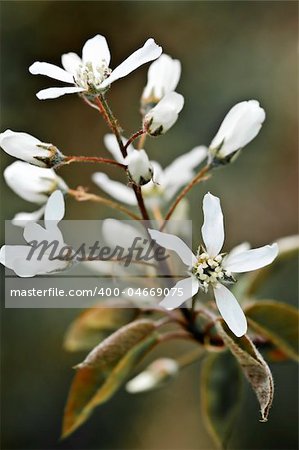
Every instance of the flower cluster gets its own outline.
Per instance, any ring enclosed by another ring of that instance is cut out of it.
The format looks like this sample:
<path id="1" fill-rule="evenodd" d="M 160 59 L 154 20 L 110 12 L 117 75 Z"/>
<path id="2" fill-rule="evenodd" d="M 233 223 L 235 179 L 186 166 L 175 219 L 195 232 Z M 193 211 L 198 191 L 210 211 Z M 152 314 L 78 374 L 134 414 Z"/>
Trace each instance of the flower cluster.
<path id="1" fill-rule="evenodd" d="M 132 260 L 137 236 L 138 252 L 149 242 L 155 252 L 163 251 L 163 258 L 153 264 L 137 266 L 136 272 L 144 289 L 144 298 L 134 296 L 128 305 L 128 289 L 122 291 L 122 307 L 105 315 L 113 303 L 107 302 L 103 312 L 92 307 L 76 320 L 67 334 L 66 349 L 91 349 L 85 360 L 76 367 L 77 371 L 66 408 L 63 435 L 67 436 L 85 421 L 95 407 L 108 399 L 118 388 L 146 352 L 162 341 L 179 338 L 191 340 L 199 345 L 201 352 L 213 347 L 214 355 L 227 348 L 233 353 L 256 392 L 261 408 L 262 420 L 266 420 L 273 396 L 273 382 L 270 370 L 254 344 L 262 341 L 272 345 L 271 339 L 281 343 L 278 331 L 263 332 L 264 323 L 255 327 L 252 320 L 247 322 L 246 298 L 235 287 L 239 274 L 257 270 L 270 265 L 278 255 L 298 245 L 298 239 L 289 239 L 279 248 L 275 242 L 252 250 L 247 242 L 234 247 L 228 254 L 224 250 L 224 221 L 219 198 L 207 192 L 203 198 L 202 243 L 194 253 L 184 241 L 187 234 L 179 219 L 188 219 L 190 210 L 186 196 L 197 185 L 214 175 L 216 167 L 232 163 L 242 149 L 258 135 L 265 119 L 265 112 L 257 100 L 240 101 L 228 111 L 210 145 L 198 145 L 186 150 L 164 168 L 146 152 L 147 139 L 159 138 L 171 129 L 178 119 L 184 105 L 184 96 L 176 91 L 181 75 L 181 63 L 167 54 L 150 38 L 112 71 L 110 67 L 110 52 L 105 36 L 96 35 L 84 44 L 81 57 L 72 52 L 63 54 L 61 60 L 62 68 L 46 62 L 35 62 L 29 67 L 30 74 L 47 76 L 69 85 L 40 90 L 36 95 L 41 100 L 52 99 L 73 93 L 99 113 L 110 130 L 103 138 L 105 149 L 98 155 L 67 155 L 53 144 L 44 142 L 27 133 L 7 130 L 0 134 L 0 147 L 9 155 L 17 159 L 4 169 L 4 178 L 8 186 L 21 198 L 39 206 L 35 212 L 18 212 L 12 220 L 13 225 L 22 226 L 26 245 L 4 245 L 0 251 L 0 263 L 22 278 L 65 271 L 80 263 L 95 273 L 130 279 Z M 77 258 L 74 248 L 66 245 L 58 223 L 64 218 L 66 200 L 71 198 L 77 201 L 90 201 L 107 206 L 136 221 L 133 226 L 110 217 L 105 219 L 101 230 L 105 244 L 132 249 L 127 260 L 108 258 L 95 261 L 87 257 Z M 110 108 L 107 98 L 111 85 L 146 63 L 150 63 L 146 84 L 140 95 L 140 124 L 135 132 L 126 136 Z M 161 357 L 126 384 L 127 392 L 135 393 L 159 387 L 176 376 L 181 368 L 199 358 L 197 354 L 179 361 Z M 72 186 L 58 175 L 59 167 L 75 163 L 89 163 L 116 166 L 125 177 L 125 182 L 110 179 L 103 169 L 94 171 L 91 181 L 109 197 L 89 192 L 89 188 Z M 56 242 L 62 255 L 65 248 L 71 257 L 51 258 L 47 249 L 41 258 L 30 257 L 35 240 Z M 172 251 L 184 265 L 183 277 L 177 280 L 176 263 L 167 259 Z M 175 330 L 163 332 L 161 328 L 171 322 Z M 283 351 L 293 355 L 293 346 L 283 345 Z M 153 301 L 148 302 L 148 290 L 153 293 Z M 163 294 L 158 299 L 157 286 Z M 253 328 L 247 336 L 247 325 Z M 43 226 L 37 223 L 44 216 Z M 141 263 L 135 255 L 134 263 Z"/>
<path id="2" fill-rule="evenodd" d="M 156 211 L 168 204 L 177 194 L 179 190 L 196 178 L 196 168 L 206 159 L 208 169 L 220 164 L 225 164 L 257 135 L 265 118 L 265 113 L 256 100 L 244 101 L 234 106 L 227 114 L 209 147 L 198 146 L 175 160 L 164 170 L 157 161 L 151 161 L 143 147 L 145 135 L 157 136 L 165 133 L 174 125 L 184 104 L 183 96 L 175 92 L 181 76 L 181 62 L 162 52 L 162 48 L 151 38 L 114 70 L 110 70 L 110 52 L 104 36 L 97 35 L 83 45 L 82 58 L 73 52 L 62 55 L 61 61 L 63 68 L 44 62 L 36 62 L 29 67 L 30 73 L 43 75 L 74 85 L 73 87 L 50 88 L 41 91 L 36 95 L 40 99 L 55 98 L 65 94 L 77 93 L 93 107 L 98 107 L 113 132 L 104 137 L 105 146 L 112 156 L 112 161 L 98 158 L 99 162 L 115 163 L 125 168 L 128 176 L 128 185 L 112 180 L 103 172 L 95 172 L 92 178 L 95 184 L 119 201 L 132 206 L 138 206 Z M 199 247 L 197 255 L 193 255 L 180 238 L 154 230 L 149 230 L 152 237 L 158 244 L 175 251 L 189 268 L 190 277 L 177 283 L 184 288 L 184 295 L 178 298 L 166 297 L 161 303 L 162 307 L 174 309 L 197 293 L 199 289 L 207 293 L 212 286 L 219 311 L 237 337 L 246 333 L 246 319 L 234 296 L 224 285 L 236 282 L 233 273 L 257 269 L 272 262 L 277 254 L 276 245 L 267 246 L 254 250 L 235 249 L 227 256 L 220 253 L 224 240 L 223 221 L 219 200 L 208 193 L 204 199 L 204 213 L 205 219 L 202 231 L 205 247 Z M 0 145 L 8 154 L 22 160 L 13 163 L 5 169 L 4 177 L 11 189 L 27 201 L 43 205 L 34 213 L 18 213 L 12 223 L 23 226 L 42 217 L 49 209 L 47 199 L 53 206 L 52 193 L 58 189 L 65 194 L 71 191 L 61 177 L 56 174 L 54 169 L 77 158 L 66 156 L 52 144 L 45 143 L 26 133 L 7 130 L 0 135 Z M 153 60 L 149 68 L 147 83 L 141 96 L 142 129 L 128 140 L 120 135 L 104 96 L 113 82 L 127 75 L 142 65 Z M 14 269 L 10 257 L 7 263 L 2 256 L 1 262 Z M 131 143 L 140 136 L 140 141 L 136 149 Z M 141 209 L 145 219 L 149 218 L 146 209 Z"/>

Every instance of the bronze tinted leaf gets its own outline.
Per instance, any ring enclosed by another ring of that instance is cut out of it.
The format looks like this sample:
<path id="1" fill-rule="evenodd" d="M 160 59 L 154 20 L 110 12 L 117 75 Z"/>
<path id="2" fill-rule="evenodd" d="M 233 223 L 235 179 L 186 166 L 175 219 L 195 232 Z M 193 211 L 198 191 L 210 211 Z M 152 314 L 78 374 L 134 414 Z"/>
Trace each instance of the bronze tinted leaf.
<path id="1" fill-rule="evenodd" d="M 95 407 L 105 402 L 112 396 L 125 380 L 129 373 L 148 351 L 158 342 L 159 336 L 156 332 L 154 322 L 149 320 L 140 319 L 125 326 L 111 335 L 91 351 L 83 362 L 76 367 L 77 371 L 72 384 L 68 398 L 65 410 L 62 435 L 65 437 L 71 433 L 83 423 L 92 412 Z"/>
<path id="2" fill-rule="evenodd" d="M 102 303 L 86 310 L 76 318 L 67 330 L 64 341 L 64 348 L 68 351 L 75 351 L 90 350 L 115 331 L 124 325 L 134 320 L 139 315 L 139 310 L 129 303 L 117 300 L 112 300 L 104 305 Z"/>
<path id="3" fill-rule="evenodd" d="M 262 421 L 267 421 L 269 412 L 273 399 L 274 386 L 271 372 L 267 364 L 250 339 L 246 335 L 240 338 L 236 337 L 222 320 L 216 323 L 218 331 L 224 342 L 241 365 L 244 374 L 247 378 L 256 394 L 260 405 L 261 411 Z"/>

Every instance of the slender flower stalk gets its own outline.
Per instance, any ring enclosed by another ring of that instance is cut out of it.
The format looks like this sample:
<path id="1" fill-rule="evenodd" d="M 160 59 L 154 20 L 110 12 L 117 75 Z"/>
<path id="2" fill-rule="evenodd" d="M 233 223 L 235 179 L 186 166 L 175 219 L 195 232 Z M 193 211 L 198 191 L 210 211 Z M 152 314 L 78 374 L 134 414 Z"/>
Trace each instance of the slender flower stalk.
<path id="1" fill-rule="evenodd" d="M 98 195 L 86 192 L 83 190 L 79 189 L 75 190 L 73 189 L 69 189 L 67 193 L 78 201 L 90 201 L 103 204 L 119 211 L 123 213 L 132 219 L 136 220 L 140 220 L 142 218 L 125 207 L 123 205 L 109 199 L 99 196 Z"/>
<path id="2" fill-rule="evenodd" d="M 139 142 L 141 141 L 141 136 L 144 135 L 145 135 L 145 131 L 142 129 L 135 133 L 129 138 L 124 147 L 125 151 L 138 137 L 140 137 L 140 141 Z M 139 147 L 139 144 L 138 147 L 138 149 L 142 149 L 142 147 Z"/>
<path id="3" fill-rule="evenodd" d="M 200 172 L 196 175 L 194 177 L 190 182 L 181 192 L 177 197 L 171 206 L 165 217 L 164 222 L 160 230 L 161 232 L 165 227 L 167 222 L 171 217 L 178 205 L 193 187 L 202 181 L 206 180 L 209 176 L 208 173 L 210 169 L 210 165 L 207 165 L 203 168 L 202 168 Z"/>
<path id="4" fill-rule="evenodd" d="M 54 168 L 62 167 L 61 166 L 73 163 L 94 163 L 103 164 L 114 165 L 119 167 L 125 170 L 127 169 L 127 166 L 116 161 L 111 159 L 99 157 L 83 156 L 78 156 L 75 155 L 71 156 L 66 156 L 62 162 Z"/>
<path id="5" fill-rule="evenodd" d="M 96 97 L 95 101 L 98 108 L 104 119 L 110 128 L 112 132 L 115 136 L 117 140 L 121 154 L 125 157 L 127 156 L 127 153 L 125 148 L 124 147 L 121 137 L 121 128 L 118 123 L 118 122 L 115 118 L 107 102 L 105 99 L 104 95 L 100 95 L 99 97 Z"/>

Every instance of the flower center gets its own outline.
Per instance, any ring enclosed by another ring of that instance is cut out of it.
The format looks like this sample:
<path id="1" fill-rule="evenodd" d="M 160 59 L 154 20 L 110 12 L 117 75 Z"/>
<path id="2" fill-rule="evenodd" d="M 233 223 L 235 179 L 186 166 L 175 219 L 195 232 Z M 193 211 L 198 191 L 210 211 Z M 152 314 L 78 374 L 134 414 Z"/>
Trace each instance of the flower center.
<path id="1" fill-rule="evenodd" d="M 103 81 L 111 74 L 111 69 L 107 65 L 104 59 L 99 62 L 99 65 L 95 67 L 90 61 L 85 64 L 81 64 L 79 65 L 75 79 L 76 84 L 80 87 L 92 92 L 96 91 L 101 90 L 100 86 Z"/>
<path id="2" fill-rule="evenodd" d="M 230 272 L 224 269 L 222 265 L 223 258 L 224 257 L 220 254 L 214 257 L 209 256 L 206 252 L 204 252 L 197 255 L 198 261 L 192 266 L 192 273 L 196 276 L 199 281 L 201 289 L 206 292 L 210 285 L 215 286 L 218 282 L 229 283 L 233 283 L 236 281 L 233 277 Z"/>

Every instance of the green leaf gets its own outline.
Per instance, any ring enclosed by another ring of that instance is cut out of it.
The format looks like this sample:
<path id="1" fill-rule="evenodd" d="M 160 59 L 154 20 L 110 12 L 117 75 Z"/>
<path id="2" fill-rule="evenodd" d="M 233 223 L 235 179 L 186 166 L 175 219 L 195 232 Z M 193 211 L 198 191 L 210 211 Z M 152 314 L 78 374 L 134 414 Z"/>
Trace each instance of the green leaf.
<path id="1" fill-rule="evenodd" d="M 245 310 L 245 311 L 250 327 L 255 331 L 271 341 L 276 347 L 288 356 L 288 357 L 297 361 L 299 360 L 299 336 L 298 332 L 299 326 L 299 313 L 294 307 L 278 302 L 270 300 L 258 300 L 258 301 L 250 303 Z"/>
<path id="2" fill-rule="evenodd" d="M 107 401 L 116 391 L 121 385 L 134 367 L 142 358 L 159 340 L 159 334 L 155 331 L 156 327 L 154 322 L 146 319 L 140 319 L 129 324 L 114 333 L 106 339 L 91 351 L 83 362 L 76 367 L 77 371 L 72 384 L 65 409 L 62 436 L 65 437 L 69 435 L 87 419 L 95 407 Z"/>
<path id="3" fill-rule="evenodd" d="M 273 400 L 274 386 L 271 372 L 267 364 L 250 339 L 246 335 L 240 338 L 236 337 L 229 329 L 225 323 L 222 320 L 217 322 L 216 326 L 220 335 L 224 342 L 241 365 L 244 374 L 250 383 L 257 396 L 261 410 L 262 422 L 267 421 L 270 408 Z"/>
<path id="4" fill-rule="evenodd" d="M 78 316 L 70 326 L 66 333 L 64 341 L 64 348 L 68 351 L 76 351 L 89 350 L 106 338 L 115 331 L 124 325 L 134 320 L 139 315 L 139 309 L 135 308 L 130 302 L 124 303 L 123 301 L 111 300 L 104 307 L 102 303 L 86 310 Z"/>
<path id="5" fill-rule="evenodd" d="M 236 360 L 228 351 L 221 353 L 214 353 L 209 355 L 203 363 L 201 371 L 201 409 L 208 429 L 215 440 L 222 448 L 226 448 L 238 415 L 241 403 L 242 395 L 242 383 L 241 372 Z"/>

